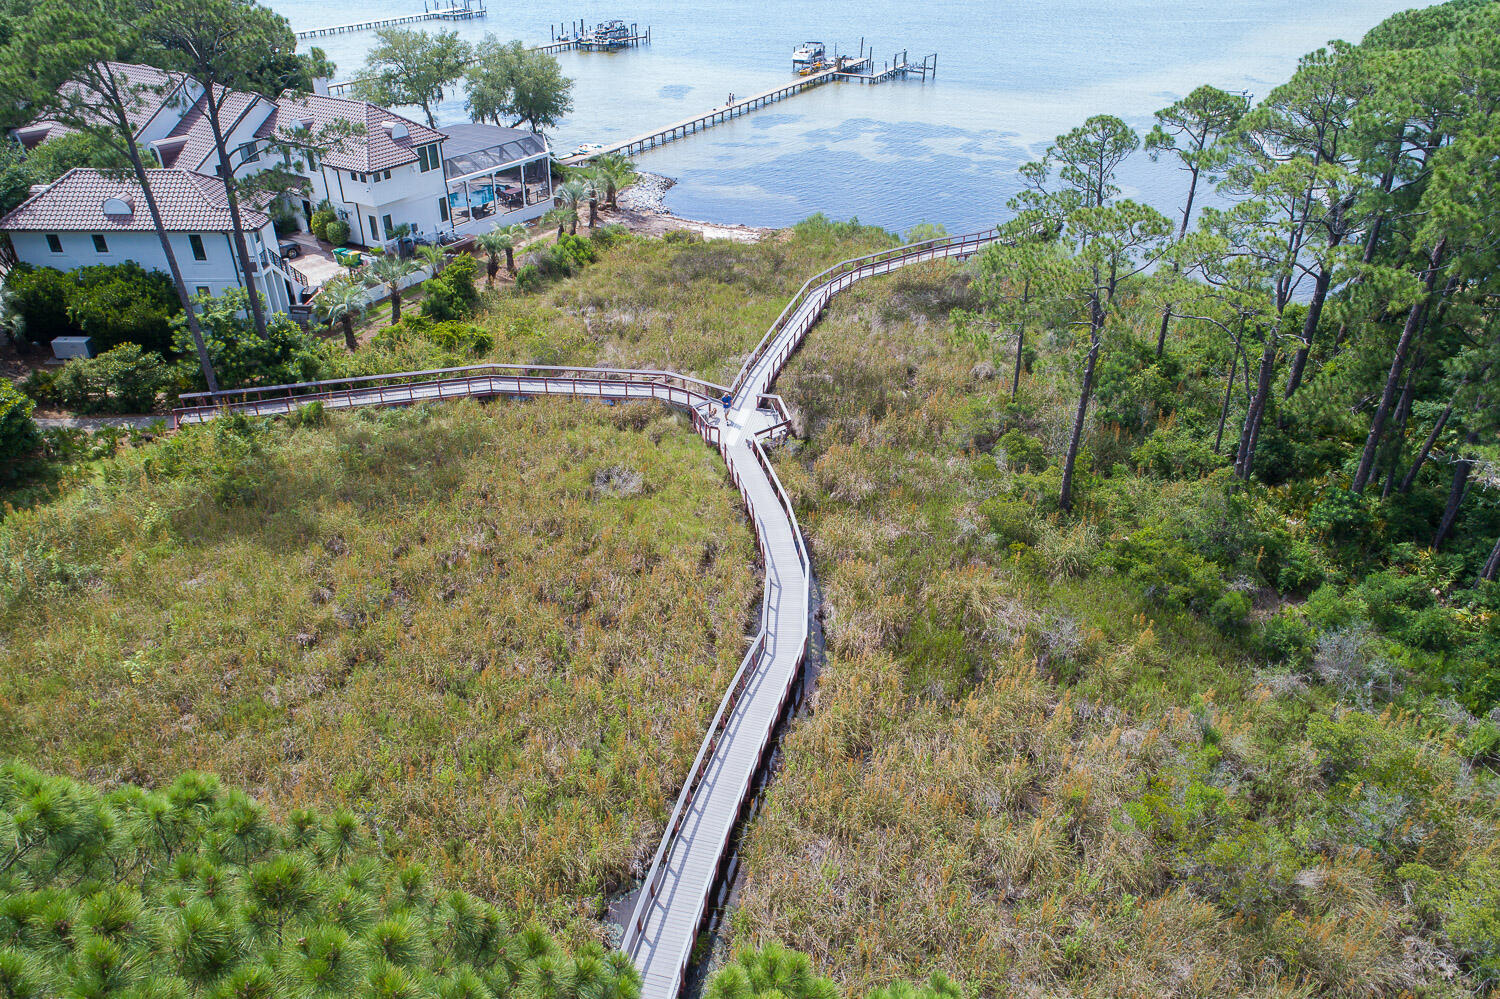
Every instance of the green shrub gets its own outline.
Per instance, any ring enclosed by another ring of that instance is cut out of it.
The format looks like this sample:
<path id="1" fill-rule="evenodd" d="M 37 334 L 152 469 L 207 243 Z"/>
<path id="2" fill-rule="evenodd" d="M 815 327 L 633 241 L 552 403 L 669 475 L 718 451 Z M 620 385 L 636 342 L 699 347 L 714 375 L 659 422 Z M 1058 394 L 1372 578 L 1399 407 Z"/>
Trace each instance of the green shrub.
<path id="1" fill-rule="evenodd" d="M 617 223 L 610 223 L 595 229 L 589 236 L 590 242 L 601 249 L 608 249 L 630 237 L 629 228 Z"/>
<path id="2" fill-rule="evenodd" d="M 216 298 L 201 297 L 195 302 L 211 361 L 222 385 L 270 385 L 313 380 L 320 377 L 327 363 L 324 343 L 282 314 L 270 317 L 265 338 L 260 337 L 246 314 L 247 296 L 243 289 L 231 289 Z M 179 317 L 174 334 L 175 351 L 182 355 L 176 366 L 177 377 L 182 383 L 201 389 L 205 387 L 190 334 Z"/>
<path id="3" fill-rule="evenodd" d="M 517 289 L 523 292 L 533 292 L 540 289 L 544 282 L 540 269 L 535 264 L 526 264 L 518 270 L 515 281 Z"/>
<path id="4" fill-rule="evenodd" d="M 0 477 L 8 480 L 16 477 L 27 459 L 36 452 L 42 442 L 33 416 L 34 402 L 18 390 L 8 379 L 0 378 Z"/>
<path id="5" fill-rule="evenodd" d="M 65 273 L 49 268 L 17 267 L 6 283 L 14 296 L 14 308 L 23 321 L 24 335 L 33 342 L 46 343 L 57 336 L 90 336 L 97 353 L 125 343 L 136 343 L 146 349 L 165 353 L 171 349 L 171 319 L 180 312 L 180 304 L 170 277 L 160 272 L 148 271 L 132 261 L 117 265 L 97 265 Z"/>
<path id="6" fill-rule="evenodd" d="M 80 412 L 145 412 L 154 408 L 157 395 L 167 387 L 171 380 L 169 367 L 159 354 L 147 351 L 134 344 L 123 344 L 96 357 L 69 361 L 57 375 L 52 383 L 52 395 L 63 407 Z"/>
<path id="7" fill-rule="evenodd" d="M 1285 608 L 1263 622 L 1255 642 L 1256 650 L 1269 662 L 1290 665 L 1297 668 L 1305 667 L 1311 658 L 1314 646 L 1314 633 L 1302 616 L 1295 611 Z"/>
<path id="8" fill-rule="evenodd" d="M 1143 586 L 1148 596 L 1171 608 L 1189 608 L 1202 612 L 1214 607 L 1224 590 L 1223 578 L 1218 567 L 1177 540 L 1166 535 L 1163 527 L 1153 525 L 1141 529 L 1117 542 L 1109 558 L 1110 564 Z M 1226 605 L 1225 612 L 1235 609 Z"/>
<path id="9" fill-rule="evenodd" d="M 1041 441 L 1024 433 L 1018 429 L 1012 428 L 1002 435 L 996 446 L 998 450 L 1004 450 L 1010 469 L 1034 473 L 1042 472 L 1047 468 L 1048 462 Z"/>
<path id="10" fill-rule="evenodd" d="M 673 229 L 665 233 L 663 237 L 664 241 L 669 244 L 681 244 L 700 243 L 704 242 L 703 234 L 697 230 Z"/>
<path id="11" fill-rule="evenodd" d="M 1131 459 L 1138 470 L 1158 477 L 1199 478 L 1229 463 L 1227 458 L 1214 453 L 1204 436 L 1193 431 L 1158 427 L 1131 453 Z"/>
<path id="12" fill-rule="evenodd" d="M 1308 526 L 1314 531 L 1333 543 L 1340 545 L 1367 541 L 1370 535 L 1374 520 L 1373 505 L 1364 494 L 1337 487 L 1326 489 L 1323 495 L 1308 511 Z"/>
<path id="13" fill-rule="evenodd" d="M 157 271 L 148 272 L 132 261 L 127 264 L 82 268 L 72 273 L 78 284 L 68 306 L 69 316 L 82 333 L 92 338 L 94 350 L 98 355 L 124 343 L 136 344 L 148 351 L 169 352 L 172 348 L 171 319 L 181 311 L 175 288 L 169 276 Z"/>
<path id="14" fill-rule="evenodd" d="M 327 241 L 336 246 L 342 246 L 347 242 L 350 234 L 350 227 L 348 223 L 340 219 L 335 218 L 327 223 L 324 230 Z"/>
<path id="15" fill-rule="evenodd" d="M 77 283 L 68 275 L 49 267 L 35 268 L 23 263 L 12 269 L 6 280 L 6 286 L 12 297 L 11 306 L 21 318 L 24 325 L 24 335 L 31 343 L 44 344 L 59 336 L 75 336 L 81 333 L 67 309 Z"/>
<path id="16" fill-rule="evenodd" d="M 320 240 L 328 240 L 327 226 L 339 218 L 329 202 L 325 199 L 315 210 L 309 221 L 309 230 Z"/>
<path id="17" fill-rule="evenodd" d="M 421 315 L 431 320 L 446 321 L 466 319 L 476 312 L 479 300 L 479 293 L 476 283 L 478 264 L 474 257 L 468 254 L 459 254 L 448 265 L 439 276 L 429 279 L 424 285 L 425 296 L 421 308 Z"/>
<path id="18" fill-rule="evenodd" d="M 1007 497 L 992 497 L 981 503 L 980 512 L 988 522 L 991 531 L 996 534 L 1002 546 L 1017 543 L 1034 546 L 1037 539 L 1034 506 L 1025 500 Z"/>

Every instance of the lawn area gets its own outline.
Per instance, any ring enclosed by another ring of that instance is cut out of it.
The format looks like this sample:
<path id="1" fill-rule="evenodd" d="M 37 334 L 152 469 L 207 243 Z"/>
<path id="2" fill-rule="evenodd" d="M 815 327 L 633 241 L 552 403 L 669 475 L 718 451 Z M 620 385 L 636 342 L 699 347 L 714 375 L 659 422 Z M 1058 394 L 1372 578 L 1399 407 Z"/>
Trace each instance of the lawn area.
<path id="1" fill-rule="evenodd" d="M 630 882 L 648 862 L 679 784 L 742 650 L 758 604 L 754 543 L 719 459 L 671 410 L 542 401 L 363 412 L 313 425 L 224 421 L 119 453 L 94 481 L 0 523 L 0 754 L 99 783 L 160 786 L 188 768 L 216 772 L 283 815 L 296 806 L 350 807 L 366 820 L 386 851 L 423 860 L 442 883 L 471 890 L 519 917 L 535 916 L 571 937 L 596 936 L 605 896 Z"/>

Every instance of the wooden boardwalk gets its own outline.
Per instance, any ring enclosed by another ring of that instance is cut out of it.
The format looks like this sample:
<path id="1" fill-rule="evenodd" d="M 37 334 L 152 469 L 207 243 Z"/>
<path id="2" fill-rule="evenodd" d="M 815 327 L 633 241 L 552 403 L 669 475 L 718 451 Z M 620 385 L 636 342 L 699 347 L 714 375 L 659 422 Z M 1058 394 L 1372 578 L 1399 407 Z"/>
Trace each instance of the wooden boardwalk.
<path id="1" fill-rule="evenodd" d="M 659 146 L 797 95 L 809 89 L 871 67 L 870 59 L 848 60 L 838 67 L 815 73 L 674 123 L 606 146 L 594 152 L 558 160 L 565 166 L 577 165 L 608 154 L 617 153 L 626 155 Z"/>
<path id="2" fill-rule="evenodd" d="M 376 29 L 393 26 L 434 20 L 453 21 L 484 18 L 487 12 L 482 3 L 476 6 L 433 8 L 422 13 L 307 29 L 295 33 L 296 39 L 301 40 L 350 32 Z"/>
<path id="3" fill-rule="evenodd" d="M 679 795 L 625 931 L 622 949 L 632 957 L 643 977 L 642 999 L 676 999 L 731 835 L 805 657 L 811 577 L 809 558 L 792 506 L 761 445 L 785 433 L 790 425 L 785 405 L 769 391 L 778 374 L 837 293 L 859 281 L 928 260 L 966 258 L 999 239 L 995 230 L 878 252 L 837 264 L 805 282 L 748 358 L 731 388 L 662 371 L 491 365 L 309 383 L 184 396 L 185 407 L 173 412 L 173 426 L 204 420 L 228 409 L 263 414 L 285 413 L 316 400 L 329 408 L 403 404 L 461 397 L 552 395 L 613 401 L 660 400 L 687 410 L 698 433 L 721 453 L 749 511 L 765 566 L 761 627 L 722 700 Z M 719 402 L 726 394 L 732 398 L 727 410 Z"/>

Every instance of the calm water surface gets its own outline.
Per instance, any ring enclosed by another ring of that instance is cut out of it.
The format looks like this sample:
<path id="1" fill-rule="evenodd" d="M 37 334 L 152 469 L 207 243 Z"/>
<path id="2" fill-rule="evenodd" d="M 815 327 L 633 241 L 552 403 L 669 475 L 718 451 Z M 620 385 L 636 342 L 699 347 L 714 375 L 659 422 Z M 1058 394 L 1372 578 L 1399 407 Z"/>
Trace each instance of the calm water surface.
<path id="1" fill-rule="evenodd" d="M 818 211 L 902 230 L 925 220 L 959 231 L 989 226 L 1004 214 L 1004 202 L 1017 188 L 1016 167 L 1040 154 L 1049 140 L 1095 112 L 1115 113 L 1144 131 L 1152 113 L 1204 82 L 1261 95 L 1288 76 L 1300 55 L 1336 38 L 1355 40 L 1390 13 L 1420 4 L 1390 0 L 1116 0 L 990 0 L 844 0 L 687 3 L 680 0 L 618 0 L 619 7 L 522 5 L 490 0 L 488 18 L 454 26 L 464 36 L 547 42 L 550 20 L 621 18 L 653 27 L 651 46 L 614 53 L 564 53 L 557 58 L 575 82 L 575 111 L 550 137 L 555 148 L 625 138 L 723 104 L 730 92 L 743 96 L 789 81 L 789 53 L 803 39 L 819 39 L 842 52 L 857 52 L 862 37 L 881 62 L 898 50 L 940 54 L 936 79 L 825 86 L 637 157 L 640 167 L 678 179 L 666 202 L 679 216 L 778 227 Z M 418 12 L 423 0 L 329 0 L 320 4 L 269 0 L 297 29 Z M 1124 171 L 1126 193 L 1170 209 L 1179 197 L 1180 177 L 1138 154 Z M 374 33 L 358 32 L 315 40 L 338 63 L 340 80 L 357 72 Z M 441 121 L 467 121 L 460 92 L 441 108 Z"/>

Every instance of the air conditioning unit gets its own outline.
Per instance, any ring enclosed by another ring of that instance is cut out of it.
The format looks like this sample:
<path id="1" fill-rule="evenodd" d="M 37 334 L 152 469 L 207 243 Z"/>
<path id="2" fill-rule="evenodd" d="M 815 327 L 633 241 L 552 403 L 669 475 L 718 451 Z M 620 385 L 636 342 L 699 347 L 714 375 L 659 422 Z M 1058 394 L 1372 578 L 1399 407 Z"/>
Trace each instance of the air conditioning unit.
<path id="1" fill-rule="evenodd" d="M 90 337 L 78 336 L 54 337 L 51 344 L 55 358 L 60 361 L 92 357 L 92 341 Z"/>

